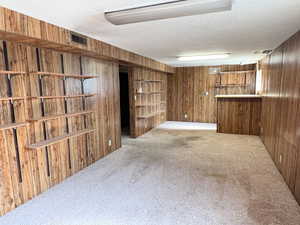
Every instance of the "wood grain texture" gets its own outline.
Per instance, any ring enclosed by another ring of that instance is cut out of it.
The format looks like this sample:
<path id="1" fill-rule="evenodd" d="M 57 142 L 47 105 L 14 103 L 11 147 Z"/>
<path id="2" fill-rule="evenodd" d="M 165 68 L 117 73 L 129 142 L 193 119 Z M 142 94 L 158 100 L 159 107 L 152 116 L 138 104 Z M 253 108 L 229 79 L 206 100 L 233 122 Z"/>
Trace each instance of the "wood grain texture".
<path id="1" fill-rule="evenodd" d="M 236 134 L 251 135 L 260 135 L 261 106 L 261 98 L 217 98 L 217 132 L 222 133 Z"/>
<path id="2" fill-rule="evenodd" d="M 263 96 L 262 113 L 262 131 L 261 138 L 279 170 L 283 176 L 290 189 L 300 204 L 300 140 L 299 136 L 300 124 L 300 79 L 299 75 L 300 71 L 300 32 L 298 32 L 280 46 L 270 55 L 261 61 L 263 88 L 262 92 Z"/>
<path id="3" fill-rule="evenodd" d="M 119 86 L 119 67 L 117 63 L 111 62 L 93 59 L 94 58 L 83 57 L 82 61 L 83 63 L 83 74 L 99 74 L 97 81 L 97 86 L 93 80 L 86 80 L 86 93 L 97 91 L 97 97 L 95 102 L 92 98 L 87 101 L 87 106 L 91 106 L 95 105 L 98 110 L 96 117 L 96 126 L 101 130 L 106 132 L 100 132 L 98 141 L 100 144 L 100 149 L 96 155 L 95 154 L 96 159 L 100 158 L 109 153 L 117 149 L 121 146 L 120 107 Z M 111 146 L 109 146 L 109 142 L 111 139 Z"/>
<path id="4" fill-rule="evenodd" d="M 0 216 L 31 199 L 55 185 L 109 153 L 115 150 L 121 146 L 118 67 L 117 63 L 41 48 L 5 41 L 0 41 L 0 65 L 1 77 L 0 100 L 0 176 L 1 180 L 0 189 Z M 59 74 L 59 75 L 41 76 L 31 73 L 38 71 Z M 79 96 L 67 98 L 60 96 Z M 91 79 L 78 79 L 85 78 L 85 74 Z M 37 98 L 25 98 L 36 95 Z M 110 139 L 113 144 L 108 145 Z"/>
<path id="5" fill-rule="evenodd" d="M 167 112 L 169 121 L 183 121 L 195 122 L 216 123 L 216 107 L 217 107 L 215 95 L 220 94 L 255 94 L 255 84 L 256 76 L 255 67 L 254 63 L 249 65 L 229 65 L 210 67 L 190 67 L 176 68 L 175 74 L 168 76 L 168 108 Z M 222 73 L 218 73 L 221 71 L 225 71 Z"/>
<path id="6" fill-rule="evenodd" d="M 16 41 L 22 43 L 27 43 L 42 48 L 47 48 L 59 51 L 63 51 L 71 53 L 76 53 L 91 57 L 125 63 L 137 66 L 145 67 L 152 70 L 170 73 L 174 73 L 174 68 L 149 58 L 144 57 L 128 51 L 92 38 L 86 37 L 87 41 L 86 45 L 76 43 L 71 40 L 71 31 L 54 25 L 22 14 L 6 8 L 0 7 L 0 38 L 5 40 Z"/>

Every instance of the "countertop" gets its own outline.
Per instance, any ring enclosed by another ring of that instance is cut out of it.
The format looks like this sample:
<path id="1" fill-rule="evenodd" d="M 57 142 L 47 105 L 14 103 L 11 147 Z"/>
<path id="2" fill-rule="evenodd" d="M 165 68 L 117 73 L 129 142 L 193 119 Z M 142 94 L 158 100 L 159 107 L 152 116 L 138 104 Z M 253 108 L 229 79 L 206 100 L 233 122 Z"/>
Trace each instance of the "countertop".
<path id="1" fill-rule="evenodd" d="M 219 98 L 262 98 L 262 96 L 260 95 L 217 95 L 214 97 Z"/>

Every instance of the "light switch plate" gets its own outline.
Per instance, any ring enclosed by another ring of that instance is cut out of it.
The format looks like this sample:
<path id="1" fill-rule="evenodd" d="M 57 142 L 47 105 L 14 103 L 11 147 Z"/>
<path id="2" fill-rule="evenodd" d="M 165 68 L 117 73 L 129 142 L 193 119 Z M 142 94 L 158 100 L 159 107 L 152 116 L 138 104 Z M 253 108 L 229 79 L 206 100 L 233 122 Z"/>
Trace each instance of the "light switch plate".
<path id="1" fill-rule="evenodd" d="M 110 139 L 108 142 L 109 147 L 110 146 L 112 145 L 112 141 Z"/>

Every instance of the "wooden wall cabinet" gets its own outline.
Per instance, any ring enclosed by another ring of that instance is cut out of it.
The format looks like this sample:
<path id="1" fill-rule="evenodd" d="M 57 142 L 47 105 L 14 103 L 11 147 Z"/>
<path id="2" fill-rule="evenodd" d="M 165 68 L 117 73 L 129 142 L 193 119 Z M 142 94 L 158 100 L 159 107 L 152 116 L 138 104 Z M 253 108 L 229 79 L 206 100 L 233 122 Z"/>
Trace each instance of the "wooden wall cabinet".
<path id="1" fill-rule="evenodd" d="M 217 96 L 217 132 L 220 133 L 236 134 L 251 135 L 260 135 L 261 113 L 261 97 L 257 97 L 253 96 L 252 97 L 238 96 L 229 96 L 223 95 L 225 96 Z"/>

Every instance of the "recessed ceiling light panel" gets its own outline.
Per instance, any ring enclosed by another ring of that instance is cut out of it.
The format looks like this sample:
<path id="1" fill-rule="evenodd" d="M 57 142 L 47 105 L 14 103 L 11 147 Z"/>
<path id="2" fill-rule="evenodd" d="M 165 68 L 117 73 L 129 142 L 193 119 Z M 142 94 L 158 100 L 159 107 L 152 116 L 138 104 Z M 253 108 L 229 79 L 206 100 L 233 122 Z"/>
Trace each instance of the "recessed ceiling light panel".
<path id="1" fill-rule="evenodd" d="M 228 53 L 224 54 L 220 54 L 208 55 L 190 56 L 186 56 L 178 57 L 177 59 L 180 61 L 197 61 L 206 60 L 223 59 L 227 58 L 231 55 Z"/>
<path id="2" fill-rule="evenodd" d="M 172 18 L 195 15 L 211 13 L 232 10 L 232 0 L 178 0 L 159 4 L 151 5 L 140 7 L 121 10 L 108 12 L 105 12 L 105 16 L 107 20 L 113 24 L 119 25 L 142 22 L 148 21 L 165 19 Z"/>

